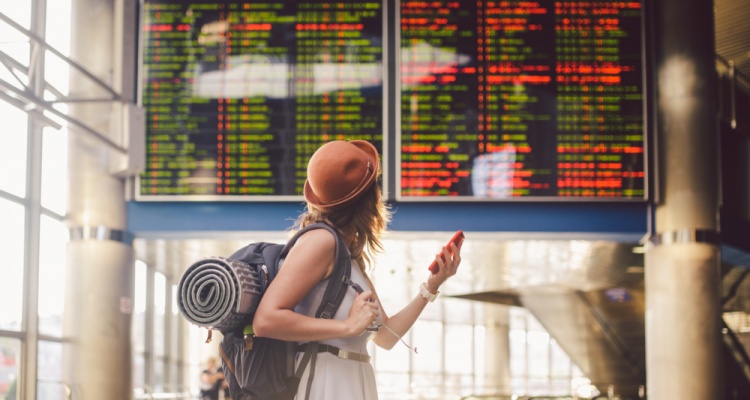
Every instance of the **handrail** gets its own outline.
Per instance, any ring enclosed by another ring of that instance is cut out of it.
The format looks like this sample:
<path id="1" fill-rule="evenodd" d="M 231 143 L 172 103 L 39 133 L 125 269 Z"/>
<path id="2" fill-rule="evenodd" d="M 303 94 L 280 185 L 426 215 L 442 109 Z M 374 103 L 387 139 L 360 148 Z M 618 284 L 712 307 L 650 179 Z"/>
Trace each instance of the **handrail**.
<path id="1" fill-rule="evenodd" d="M 724 318 L 721 319 L 722 327 L 723 340 L 730 353 L 737 363 L 746 379 L 750 382 L 750 357 L 742 344 Z"/>

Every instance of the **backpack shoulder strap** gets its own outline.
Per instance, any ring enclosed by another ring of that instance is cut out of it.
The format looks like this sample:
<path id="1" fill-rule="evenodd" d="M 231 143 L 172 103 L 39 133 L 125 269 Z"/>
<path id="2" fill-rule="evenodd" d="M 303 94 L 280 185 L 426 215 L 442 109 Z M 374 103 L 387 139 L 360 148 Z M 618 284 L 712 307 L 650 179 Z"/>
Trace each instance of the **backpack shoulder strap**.
<path id="1" fill-rule="evenodd" d="M 320 304 L 316 312 L 316 317 L 328 319 L 333 318 L 345 295 L 351 275 L 351 258 L 345 243 L 338 233 L 335 228 L 325 223 L 315 223 L 305 227 L 296 233 L 289 241 L 280 254 L 279 261 L 284 259 L 298 238 L 303 234 L 314 229 L 326 229 L 335 237 L 335 254 L 334 267 L 327 286 Z M 308 363 L 312 365 L 309 373 L 305 400 L 309 399 L 312 380 L 314 376 L 315 366 L 318 350 L 318 342 L 310 342 L 292 378 L 295 384 L 299 383 Z"/>
<path id="2" fill-rule="evenodd" d="M 329 279 L 329 283 L 323 296 L 321 303 L 316 312 L 316 317 L 329 319 L 333 318 L 335 313 L 342 301 L 350 280 L 351 274 L 351 260 L 350 255 L 345 243 L 338 233 L 335 228 L 325 223 L 315 223 L 305 227 L 300 230 L 292 237 L 281 251 L 279 256 L 279 260 L 284 259 L 299 237 L 310 230 L 319 229 L 324 229 L 329 231 L 334 237 L 336 241 L 335 246 L 335 258 L 333 271 Z"/>

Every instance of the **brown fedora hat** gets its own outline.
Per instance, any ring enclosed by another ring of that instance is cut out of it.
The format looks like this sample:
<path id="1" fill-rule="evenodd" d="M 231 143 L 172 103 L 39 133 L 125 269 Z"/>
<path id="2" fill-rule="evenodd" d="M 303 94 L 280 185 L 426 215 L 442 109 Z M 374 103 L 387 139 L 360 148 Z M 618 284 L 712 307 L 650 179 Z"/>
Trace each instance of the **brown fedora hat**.
<path id="1" fill-rule="evenodd" d="M 372 185 L 378 174 L 379 159 L 377 150 L 371 143 L 361 140 L 353 140 L 351 141 L 331 141 L 321 146 L 312 156 L 309 161 L 307 171 L 307 179 L 304 186 L 304 196 L 307 202 L 317 208 L 324 211 L 342 207 L 357 199 L 368 188 Z"/>

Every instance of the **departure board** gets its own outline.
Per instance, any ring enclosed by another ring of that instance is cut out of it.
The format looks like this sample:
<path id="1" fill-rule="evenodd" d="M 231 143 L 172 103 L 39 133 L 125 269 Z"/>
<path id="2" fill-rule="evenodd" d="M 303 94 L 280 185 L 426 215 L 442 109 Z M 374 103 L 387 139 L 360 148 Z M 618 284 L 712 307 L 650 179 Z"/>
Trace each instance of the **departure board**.
<path id="1" fill-rule="evenodd" d="M 397 151 L 398 198 L 405 200 L 438 199 L 456 200 L 509 199 L 646 199 L 645 170 L 643 6 L 639 1 L 483 1 L 405 1 L 400 2 L 399 23 L 400 142 Z"/>
<path id="2" fill-rule="evenodd" d="M 136 199 L 141 200 L 190 200 L 301 199 L 308 159 L 321 144 L 334 139 L 359 139 L 371 141 L 382 153 L 383 143 L 383 25 L 383 7 L 380 1 L 319 1 L 315 0 L 227 1 L 144 0 L 141 13 L 141 100 L 146 113 L 146 168 L 139 178 Z"/>

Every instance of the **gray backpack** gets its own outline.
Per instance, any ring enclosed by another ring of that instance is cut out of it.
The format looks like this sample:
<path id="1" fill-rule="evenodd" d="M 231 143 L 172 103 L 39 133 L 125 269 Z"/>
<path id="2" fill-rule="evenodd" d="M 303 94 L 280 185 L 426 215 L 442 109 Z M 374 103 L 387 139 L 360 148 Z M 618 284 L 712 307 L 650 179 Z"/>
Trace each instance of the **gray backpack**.
<path id="1" fill-rule="evenodd" d="M 252 318 L 262 295 L 275 277 L 290 249 L 301 235 L 313 229 L 326 229 L 336 237 L 335 264 L 322 300 L 316 312 L 318 318 L 333 318 L 349 286 L 351 271 L 351 260 L 347 247 L 334 228 L 324 223 L 314 223 L 300 230 L 285 245 L 265 242 L 252 243 L 240 249 L 227 258 L 211 257 L 196 262 L 183 274 L 178 287 L 178 304 L 181 311 L 192 323 L 222 332 L 223 336 L 219 349 L 222 359 L 223 370 L 232 400 L 280 400 L 293 399 L 306 366 L 314 367 L 318 351 L 318 342 L 307 343 L 299 366 L 295 369 L 295 361 L 300 343 L 252 336 Z"/>

